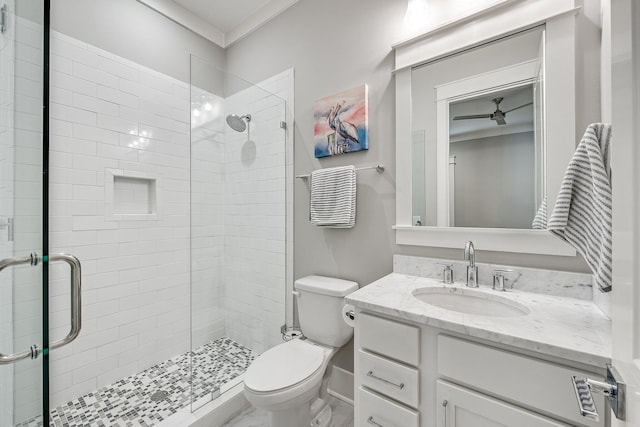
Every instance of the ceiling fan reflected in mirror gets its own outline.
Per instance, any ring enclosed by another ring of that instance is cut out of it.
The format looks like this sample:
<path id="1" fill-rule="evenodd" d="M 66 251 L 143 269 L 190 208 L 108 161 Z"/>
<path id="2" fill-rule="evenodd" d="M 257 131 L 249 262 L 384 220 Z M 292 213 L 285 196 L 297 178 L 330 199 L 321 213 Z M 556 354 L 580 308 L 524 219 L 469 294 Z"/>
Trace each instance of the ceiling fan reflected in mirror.
<path id="1" fill-rule="evenodd" d="M 506 118 L 506 114 L 519 109 L 533 104 L 533 102 L 529 102 L 516 107 L 509 110 L 505 111 L 500 110 L 499 105 L 503 100 L 503 97 L 497 97 L 491 100 L 496 104 L 496 110 L 492 113 L 487 114 L 471 115 L 455 116 L 452 120 L 484 119 L 488 119 L 496 121 L 497 125 L 506 125 L 507 123 L 505 119 Z"/>

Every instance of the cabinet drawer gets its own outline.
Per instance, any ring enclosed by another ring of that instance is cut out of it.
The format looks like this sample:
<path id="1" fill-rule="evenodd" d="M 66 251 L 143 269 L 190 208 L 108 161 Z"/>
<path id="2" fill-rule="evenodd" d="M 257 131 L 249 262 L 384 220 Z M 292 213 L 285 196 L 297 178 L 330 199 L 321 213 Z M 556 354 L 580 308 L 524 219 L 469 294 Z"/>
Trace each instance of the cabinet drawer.
<path id="1" fill-rule="evenodd" d="M 358 350 L 358 374 L 362 384 L 371 389 L 415 408 L 417 408 L 419 403 L 419 373 L 418 369 L 408 367 L 379 356 L 374 355 L 362 350 Z"/>
<path id="2" fill-rule="evenodd" d="M 483 390 L 500 398 L 528 408 L 570 421 L 579 425 L 594 427 L 601 427 L 605 425 L 606 414 L 609 410 L 602 396 L 594 394 L 593 398 L 601 415 L 599 422 L 580 416 L 576 399 L 571 380 L 571 375 L 595 377 L 592 373 L 587 373 L 557 364 L 446 336 L 441 334 L 438 338 L 438 376 L 479 390 Z"/>
<path id="3" fill-rule="evenodd" d="M 420 328 L 402 323 L 401 323 L 362 313 L 358 315 L 357 325 L 357 329 L 359 336 L 359 345 L 363 348 L 389 357 L 414 366 L 418 366 L 419 362 L 419 350 Z"/>
<path id="4" fill-rule="evenodd" d="M 356 420 L 358 426 L 393 427 L 419 427 L 419 413 L 396 403 L 381 397 L 360 387 L 358 390 L 358 404 L 356 409 L 358 413 Z"/>

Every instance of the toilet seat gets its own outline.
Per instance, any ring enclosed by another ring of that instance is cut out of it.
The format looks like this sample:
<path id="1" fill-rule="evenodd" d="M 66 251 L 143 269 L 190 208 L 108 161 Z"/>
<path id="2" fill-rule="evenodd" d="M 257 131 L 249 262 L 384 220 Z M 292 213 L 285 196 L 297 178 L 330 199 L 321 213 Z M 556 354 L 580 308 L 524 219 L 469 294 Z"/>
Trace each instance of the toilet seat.
<path id="1" fill-rule="evenodd" d="M 294 387 L 312 377 L 324 367 L 325 354 L 329 350 L 307 341 L 296 339 L 276 346 L 268 350 L 255 359 L 245 373 L 244 378 L 245 387 L 257 394 L 281 392 Z"/>

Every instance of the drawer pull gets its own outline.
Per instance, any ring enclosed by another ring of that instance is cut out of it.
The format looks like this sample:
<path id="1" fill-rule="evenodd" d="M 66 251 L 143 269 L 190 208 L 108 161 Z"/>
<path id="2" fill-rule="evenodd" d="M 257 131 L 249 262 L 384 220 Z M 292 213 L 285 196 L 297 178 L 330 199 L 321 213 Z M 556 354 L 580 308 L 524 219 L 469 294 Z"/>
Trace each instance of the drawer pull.
<path id="1" fill-rule="evenodd" d="M 384 427 L 383 425 L 378 423 L 379 422 L 374 421 L 374 420 L 373 416 L 369 416 L 367 420 L 367 423 L 373 425 L 377 427 Z"/>
<path id="2" fill-rule="evenodd" d="M 447 410 L 448 402 L 449 401 L 445 400 L 442 402 L 443 410 L 443 427 L 447 427 Z"/>
<path id="3" fill-rule="evenodd" d="M 399 384 L 374 375 L 373 370 L 372 372 L 371 370 L 367 372 L 367 376 L 383 382 L 394 386 L 402 390 L 404 388 L 405 384 L 403 383 L 399 383 Z"/>

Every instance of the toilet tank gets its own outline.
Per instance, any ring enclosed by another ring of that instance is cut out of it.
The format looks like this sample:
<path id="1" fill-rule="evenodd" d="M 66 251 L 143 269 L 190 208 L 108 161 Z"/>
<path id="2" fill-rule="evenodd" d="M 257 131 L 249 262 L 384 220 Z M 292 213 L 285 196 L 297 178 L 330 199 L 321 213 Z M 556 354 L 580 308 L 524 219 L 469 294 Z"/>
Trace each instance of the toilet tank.
<path id="1" fill-rule="evenodd" d="M 295 281 L 294 287 L 296 291 L 300 326 L 303 333 L 307 338 L 314 342 L 332 347 L 341 347 L 349 341 L 353 334 L 353 329 L 342 320 L 342 310 L 344 303 L 344 297 L 358 289 L 358 283 L 351 281 L 328 277 L 311 275 L 304 277 Z"/>

